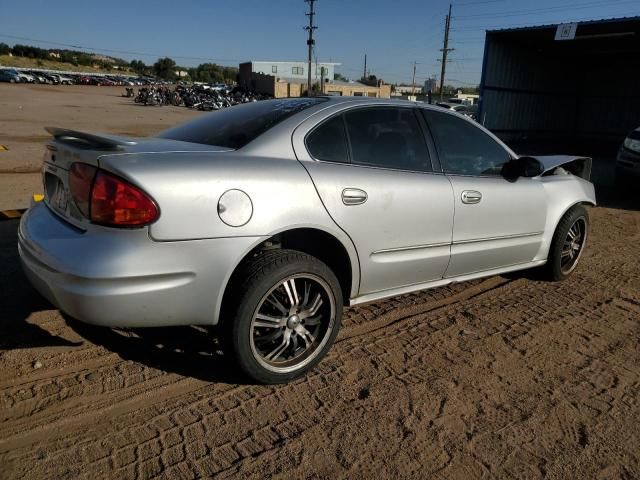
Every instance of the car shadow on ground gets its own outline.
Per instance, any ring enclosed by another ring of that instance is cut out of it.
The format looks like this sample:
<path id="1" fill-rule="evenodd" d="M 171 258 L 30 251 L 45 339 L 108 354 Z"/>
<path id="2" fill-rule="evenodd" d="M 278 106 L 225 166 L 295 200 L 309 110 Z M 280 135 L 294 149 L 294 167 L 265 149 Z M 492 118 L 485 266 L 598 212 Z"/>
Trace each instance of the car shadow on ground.
<path id="1" fill-rule="evenodd" d="M 70 328 L 87 340 L 119 355 L 122 359 L 137 362 L 151 368 L 209 382 L 237 384 L 246 383 L 246 379 L 231 360 L 223 354 L 214 328 L 194 326 L 153 328 L 116 329 L 89 325 L 62 314 Z"/>
<path id="2" fill-rule="evenodd" d="M 18 220 L 2 220 L 0 224 L 0 264 L 2 268 L 0 275 L 0 350 L 7 350 L 21 348 L 55 347 L 60 346 L 79 346 L 83 342 L 73 342 L 55 335 L 28 320 L 32 313 L 55 308 L 37 292 L 30 285 L 22 270 L 17 249 L 17 236 Z"/>
<path id="3" fill-rule="evenodd" d="M 119 330 L 85 324 L 59 312 L 51 312 L 55 316 L 60 315 L 71 329 L 86 341 L 74 342 L 47 331 L 45 323 L 42 327 L 29 320 L 34 313 L 57 309 L 31 286 L 21 268 L 17 247 L 18 220 L 0 221 L 0 263 L 2 270 L 0 277 L 0 351 L 19 349 L 59 347 L 84 347 L 87 341 L 118 354 L 123 359 L 138 362 L 149 367 L 206 381 L 236 384 L 245 382 L 244 377 L 230 360 L 222 354 L 214 329 L 194 326 Z"/>

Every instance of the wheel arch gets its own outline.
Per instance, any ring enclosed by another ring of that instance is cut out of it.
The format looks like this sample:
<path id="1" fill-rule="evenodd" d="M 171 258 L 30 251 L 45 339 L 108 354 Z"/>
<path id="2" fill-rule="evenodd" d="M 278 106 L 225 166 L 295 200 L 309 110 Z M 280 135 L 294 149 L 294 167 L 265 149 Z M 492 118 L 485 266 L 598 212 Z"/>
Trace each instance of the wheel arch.
<path id="1" fill-rule="evenodd" d="M 264 251 L 281 248 L 301 251 L 317 258 L 327 265 L 335 274 L 339 281 L 345 306 L 349 304 L 350 298 L 356 296 L 359 288 L 360 274 L 359 262 L 355 248 L 352 244 L 347 243 L 332 232 L 316 226 L 300 226 L 284 229 L 276 232 L 267 237 L 263 237 L 246 252 L 234 265 L 222 289 L 217 308 L 215 323 L 221 322 L 226 303 L 235 284 L 235 276 L 241 269 L 245 262 Z"/>
<path id="2" fill-rule="evenodd" d="M 546 260 L 548 257 L 552 240 L 560 222 L 569 211 L 577 206 L 595 206 L 596 204 L 594 200 L 587 198 L 583 198 L 560 206 L 553 211 L 548 213 L 547 226 L 543 237 L 543 241 L 537 255 L 535 256 L 534 261 L 539 260 Z"/>

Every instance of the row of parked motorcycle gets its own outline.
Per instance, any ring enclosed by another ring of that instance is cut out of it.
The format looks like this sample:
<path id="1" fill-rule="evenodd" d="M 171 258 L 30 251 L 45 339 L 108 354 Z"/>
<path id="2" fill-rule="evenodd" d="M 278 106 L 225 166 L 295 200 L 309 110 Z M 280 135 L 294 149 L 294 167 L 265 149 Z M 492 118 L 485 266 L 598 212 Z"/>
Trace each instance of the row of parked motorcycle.
<path id="1" fill-rule="evenodd" d="M 263 95 L 248 91 L 238 87 L 222 86 L 196 85 L 190 86 L 178 85 L 173 89 L 167 86 L 152 86 L 140 88 L 137 93 L 131 88 L 127 88 L 123 96 L 133 98 L 136 103 L 159 106 L 164 105 L 184 106 L 204 111 L 213 111 L 244 103 L 253 102 L 270 98 L 269 96 Z"/>

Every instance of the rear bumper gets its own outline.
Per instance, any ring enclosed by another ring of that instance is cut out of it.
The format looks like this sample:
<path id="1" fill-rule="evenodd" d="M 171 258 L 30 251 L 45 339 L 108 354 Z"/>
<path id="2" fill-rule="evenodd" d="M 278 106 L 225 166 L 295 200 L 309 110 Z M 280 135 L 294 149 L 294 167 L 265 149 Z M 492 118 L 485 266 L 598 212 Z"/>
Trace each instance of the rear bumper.
<path id="1" fill-rule="evenodd" d="M 97 227 L 85 232 L 76 229 L 57 217 L 41 202 L 29 210 L 20 222 L 18 246 L 24 271 L 35 288 L 56 306 L 76 319 L 92 324 L 116 327 L 150 327 L 195 324 L 215 324 L 218 320 L 218 314 L 225 285 L 235 266 L 260 238 L 248 237 L 168 242 L 155 242 L 149 238 L 147 229 L 119 230 Z"/>

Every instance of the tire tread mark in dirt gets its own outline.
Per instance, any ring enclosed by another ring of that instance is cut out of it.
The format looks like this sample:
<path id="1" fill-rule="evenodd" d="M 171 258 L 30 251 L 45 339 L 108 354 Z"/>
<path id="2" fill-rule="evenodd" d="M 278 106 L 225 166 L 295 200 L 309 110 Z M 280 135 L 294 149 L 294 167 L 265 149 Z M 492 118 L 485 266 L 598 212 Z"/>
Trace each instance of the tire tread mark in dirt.
<path id="1" fill-rule="evenodd" d="M 490 291 L 510 282 L 500 277 L 493 277 L 478 284 L 468 288 L 456 294 L 438 301 L 410 306 L 394 310 L 374 321 L 354 327 L 337 340 L 336 344 L 378 331 L 418 315 L 433 311 L 459 301 L 471 298 Z M 55 437 L 54 431 L 63 425 L 68 429 L 74 426 L 81 426 L 83 420 L 96 414 L 96 410 L 77 413 L 76 416 L 67 417 L 51 422 L 46 422 L 46 417 L 37 424 L 46 426 L 16 434 L 10 438 L 0 439 L 0 452 L 6 451 L 10 448 L 17 448 L 36 440 L 41 435 L 43 430 L 51 431 Z M 170 395 L 156 395 L 160 402 L 170 398 L 190 393 L 207 385 L 209 383 L 192 379 L 183 379 L 171 384 L 159 386 L 159 389 L 170 389 Z M 147 392 L 138 395 L 101 408 L 100 411 L 122 414 L 137 408 L 141 404 L 149 405 L 149 400 Z M 22 422 L 17 425 L 13 425 L 9 430 L 5 424 L 5 432 L 18 431 L 23 427 Z M 176 387 L 177 383 L 181 383 L 182 387 Z M 33 418 L 29 418 L 29 423 L 33 423 Z M 65 405 L 65 411 L 68 411 L 68 405 Z"/>
<path id="2" fill-rule="evenodd" d="M 342 342 L 357 337 L 369 334 L 415 316 L 436 310 L 463 300 L 467 300 L 501 287 L 512 281 L 501 277 L 492 277 L 479 284 L 468 288 L 458 293 L 438 301 L 415 305 L 391 311 L 375 320 L 344 329 L 339 335 L 336 343 Z"/>

